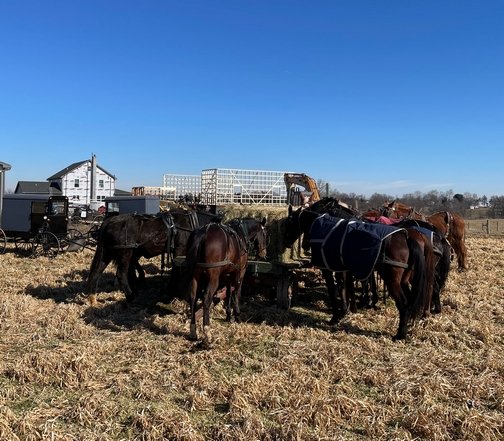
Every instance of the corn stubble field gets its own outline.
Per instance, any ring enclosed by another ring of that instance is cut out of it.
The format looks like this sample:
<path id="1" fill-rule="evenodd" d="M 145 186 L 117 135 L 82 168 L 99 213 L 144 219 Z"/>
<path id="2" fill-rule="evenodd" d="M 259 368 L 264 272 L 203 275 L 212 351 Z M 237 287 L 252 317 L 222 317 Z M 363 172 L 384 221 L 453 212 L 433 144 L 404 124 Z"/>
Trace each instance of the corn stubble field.
<path id="1" fill-rule="evenodd" d="M 308 284 L 301 291 L 298 305 L 288 311 L 276 309 L 273 292 L 248 286 L 244 294 L 241 324 L 225 323 L 225 311 L 220 303 L 211 312 L 211 325 L 214 342 L 209 350 L 187 339 L 189 332 L 185 302 L 177 299 L 170 301 L 166 289 L 168 276 L 159 274 L 160 260 L 141 261 L 148 275 L 137 304 L 128 307 L 115 281 L 113 268 L 108 268 L 100 282 L 99 307 L 90 307 L 84 294 L 84 283 L 94 252 L 60 254 L 54 260 L 27 258 L 15 253 L 12 243 L 0 258 L 0 440 L 287 440 L 498 440 L 504 435 L 504 238 L 472 235 L 467 238 L 470 268 L 465 274 L 452 269 L 442 298 L 443 312 L 415 325 L 405 342 L 392 342 L 398 323 L 398 311 L 389 300 L 377 310 L 361 310 L 331 327 L 327 323 L 330 317 L 324 285 Z"/>

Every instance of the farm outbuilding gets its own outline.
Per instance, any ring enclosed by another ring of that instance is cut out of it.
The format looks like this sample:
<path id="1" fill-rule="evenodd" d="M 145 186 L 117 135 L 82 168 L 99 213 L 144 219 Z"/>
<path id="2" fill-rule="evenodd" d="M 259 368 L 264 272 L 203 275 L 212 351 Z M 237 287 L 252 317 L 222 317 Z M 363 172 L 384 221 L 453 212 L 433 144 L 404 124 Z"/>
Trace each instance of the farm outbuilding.
<path id="1" fill-rule="evenodd" d="M 169 188 L 174 190 L 169 194 L 169 199 L 175 201 L 179 199 L 179 197 L 183 197 L 187 195 L 191 195 L 195 196 L 201 193 L 201 175 L 194 175 L 172 174 L 163 174 L 163 188 Z"/>
<path id="2" fill-rule="evenodd" d="M 217 168 L 202 170 L 201 185 L 201 203 L 212 205 L 223 205 L 228 203 L 274 205 L 285 205 L 287 202 L 287 191 L 284 180 L 285 171 L 250 170 L 230 169 Z"/>
<path id="3" fill-rule="evenodd" d="M 164 174 L 163 179 L 163 186 L 169 188 L 175 188 L 173 200 L 177 200 L 182 197 L 193 196 L 200 205 L 219 206 L 232 203 L 252 205 L 285 205 L 287 201 L 287 189 L 284 181 L 285 171 L 254 170 L 215 168 L 202 170 L 201 175 L 190 175 Z"/>

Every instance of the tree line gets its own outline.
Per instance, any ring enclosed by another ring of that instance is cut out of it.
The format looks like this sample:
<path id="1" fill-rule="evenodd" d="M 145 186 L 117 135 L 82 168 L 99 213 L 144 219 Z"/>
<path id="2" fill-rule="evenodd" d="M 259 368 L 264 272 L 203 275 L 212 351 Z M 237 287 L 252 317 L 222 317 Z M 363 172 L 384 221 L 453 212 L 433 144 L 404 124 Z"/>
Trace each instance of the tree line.
<path id="1" fill-rule="evenodd" d="M 394 195 L 375 193 L 369 197 L 361 194 L 340 192 L 335 189 L 331 189 L 329 184 L 324 181 L 319 179 L 317 185 L 321 197 L 328 196 L 333 197 L 357 209 L 362 212 L 371 209 L 379 209 L 385 201 L 397 201 L 414 208 L 418 212 L 427 215 L 442 211 L 447 211 L 458 214 L 463 217 L 474 217 L 475 210 L 479 210 L 484 218 L 502 218 L 504 215 L 504 196 L 499 196 L 495 195 L 488 198 L 486 196 L 478 197 L 478 195 L 465 192 L 464 194 L 454 193 L 452 189 L 445 192 L 434 190 L 424 193 L 417 191 L 410 193 L 403 194 L 399 199 Z"/>

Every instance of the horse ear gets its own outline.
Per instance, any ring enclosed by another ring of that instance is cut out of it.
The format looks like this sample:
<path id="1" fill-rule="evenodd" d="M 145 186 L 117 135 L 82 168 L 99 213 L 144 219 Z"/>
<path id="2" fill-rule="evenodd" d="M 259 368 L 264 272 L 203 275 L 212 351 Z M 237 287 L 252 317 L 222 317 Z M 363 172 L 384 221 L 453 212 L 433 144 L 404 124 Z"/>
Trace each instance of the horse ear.
<path id="1" fill-rule="evenodd" d="M 292 215 L 292 205 L 289 204 L 288 211 L 289 216 Z"/>
<path id="2" fill-rule="evenodd" d="M 264 217 L 261 223 L 262 226 L 264 227 L 265 226 L 267 221 L 265 217 Z"/>

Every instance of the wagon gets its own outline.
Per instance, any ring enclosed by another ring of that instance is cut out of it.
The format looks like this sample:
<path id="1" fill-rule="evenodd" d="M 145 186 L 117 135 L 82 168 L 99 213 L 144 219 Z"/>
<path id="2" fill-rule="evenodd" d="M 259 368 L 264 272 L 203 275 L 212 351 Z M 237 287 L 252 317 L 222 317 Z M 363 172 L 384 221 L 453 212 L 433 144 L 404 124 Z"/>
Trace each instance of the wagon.
<path id="1" fill-rule="evenodd" d="M 77 230 L 68 229 L 68 200 L 67 196 L 53 195 L 21 194 L 6 194 L 3 199 L 3 205 L 0 238 L 0 252 L 4 252 L 8 241 L 14 242 L 17 251 L 30 254 L 34 257 L 43 256 L 53 258 L 61 251 L 67 250 L 83 234 Z"/>
<path id="2" fill-rule="evenodd" d="M 289 309 L 292 304 L 296 302 L 299 290 L 298 285 L 298 270 L 309 267 L 309 260 L 302 260 L 288 263 L 277 261 L 271 261 L 249 260 L 247 263 L 247 268 L 243 284 L 274 287 L 276 292 L 277 307 L 284 309 Z M 172 263 L 173 267 L 172 272 L 172 277 L 180 278 L 180 269 L 185 265 L 185 256 L 179 256 L 172 259 Z M 225 289 L 221 289 L 214 296 L 217 300 L 225 298 Z"/>

